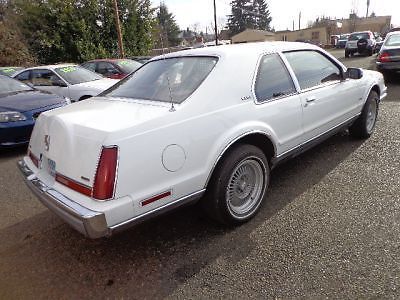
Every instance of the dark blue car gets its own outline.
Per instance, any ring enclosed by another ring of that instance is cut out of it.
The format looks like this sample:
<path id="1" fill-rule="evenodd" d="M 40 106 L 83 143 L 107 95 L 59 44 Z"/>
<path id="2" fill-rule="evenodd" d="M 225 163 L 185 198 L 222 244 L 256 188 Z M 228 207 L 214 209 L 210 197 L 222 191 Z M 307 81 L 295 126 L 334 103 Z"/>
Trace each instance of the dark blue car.
<path id="1" fill-rule="evenodd" d="M 35 121 L 41 112 L 66 105 L 66 101 L 62 98 L 56 95 L 50 93 L 37 90 L 17 80 L 4 76 L 0 75 L 0 148 L 22 145 L 28 144 Z"/>

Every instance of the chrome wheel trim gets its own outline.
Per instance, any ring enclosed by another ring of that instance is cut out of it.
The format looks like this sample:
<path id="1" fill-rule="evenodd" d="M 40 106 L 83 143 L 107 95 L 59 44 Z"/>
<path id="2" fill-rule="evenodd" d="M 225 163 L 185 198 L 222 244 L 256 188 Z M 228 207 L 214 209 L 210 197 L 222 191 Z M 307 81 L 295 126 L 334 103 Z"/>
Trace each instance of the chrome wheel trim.
<path id="1" fill-rule="evenodd" d="M 227 205 L 230 212 L 237 218 L 241 219 L 245 218 L 249 215 L 259 206 L 264 195 L 265 188 L 266 170 L 265 166 L 262 161 L 261 161 L 255 157 L 248 157 L 241 161 L 232 172 L 227 184 L 226 195 Z"/>
<path id="2" fill-rule="evenodd" d="M 375 99 L 373 99 L 369 106 L 367 115 L 366 124 L 366 128 L 368 132 L 369 133 L 371 133 L 373 131 L 375 124 L 377 116 L 377 100 Z"/>

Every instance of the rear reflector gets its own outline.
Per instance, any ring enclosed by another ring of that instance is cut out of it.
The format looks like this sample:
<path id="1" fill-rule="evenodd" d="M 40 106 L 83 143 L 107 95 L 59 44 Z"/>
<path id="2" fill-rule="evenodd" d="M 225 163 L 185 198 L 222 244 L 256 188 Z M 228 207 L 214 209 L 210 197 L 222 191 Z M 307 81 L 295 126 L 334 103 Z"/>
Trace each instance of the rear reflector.
<path id="1" fill-rule="evenodd" d="M 102 150 L 95 177 L 93 191 L 93 198 L 99 200 L 105 200 L 113 198 L 114 194 L 114 188 L 116 177 L 117 166 L 118 154 L 118 147 L 114 146 L 115 147 L 103 147 Z"/>
<path id="2" fill-rule="evenodd" d="M 141 205 L 144 206 L 159 200 L 167 197 L 171 195 L 171 191 L 166 191 L 168 192 L 165 192 L 161 194 L 155 196 L 151 198 L 145 200 L 141 202 Z"/>
<path id="3" fill-rule="evenodd" d="M 37 169 L 39 166 L 39 159 L 30 151 L 28 151 L 28 155 L 33 163 L 36 167 Z"/>
<path id="4" fill-rule="evenodd" d="M 92 191 L 90 187 L 87 186 L 77 182 L 65 176 L 58 173 L 56 173 L 55 180 L 60 183 L 72 189 L 73 190 L 82 194 L 90 197 L 92 195 Z"/>

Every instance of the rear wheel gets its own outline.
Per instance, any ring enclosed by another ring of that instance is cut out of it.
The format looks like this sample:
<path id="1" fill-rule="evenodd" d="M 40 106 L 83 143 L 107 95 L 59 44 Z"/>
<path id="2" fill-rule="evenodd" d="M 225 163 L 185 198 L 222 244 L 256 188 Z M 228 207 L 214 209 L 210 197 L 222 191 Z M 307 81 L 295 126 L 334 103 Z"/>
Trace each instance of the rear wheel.
<path id="1" fill-rule="evenodd" d="M 269 171 L 268 162 L 263 152 L 258 148 L 252 145 L 240 144 L 227 153 L 212 176 L 206 195 L 203 200 L 203 207 L 206 213 L 213 219 L 221 223 L 229 225 L 239 224 L 247 221 L 253 217 L 258 211 L 263 200 L 269 183 Z"/>
<path id="2" fill-rule="evenodd" d="M 345 58 L 349 58 L 349 52 L 347 51 L 345 51 Z"/>
<path id="3" fill-rule="evenodd" d="M 355 122 L 349 129 L 351 135 L 357 138 L 365 139 L 370 137 L 374 130 L 377 119 L 378 114 L 379 102 L 379 96 L 375 91 L 371 91 L 365 104 L 361 114 Z"/>

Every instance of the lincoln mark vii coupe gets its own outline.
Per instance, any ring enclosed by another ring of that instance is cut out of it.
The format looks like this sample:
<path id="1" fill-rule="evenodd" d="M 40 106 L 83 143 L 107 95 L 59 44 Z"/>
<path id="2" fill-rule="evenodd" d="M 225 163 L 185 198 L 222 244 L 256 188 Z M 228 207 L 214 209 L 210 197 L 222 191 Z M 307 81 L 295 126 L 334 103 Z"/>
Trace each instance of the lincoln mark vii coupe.
<path id="1" fill-rule="evenodd" d="M 324 50 L 311 44 L 283 42 L 260 43 L 222 46 L 188 50 L 156 57 L 133 73 L 96 97 L 41 114 L 34 127 L 27 155 L 18 163 L 26 182 L 42 203 L 77 230 L 90 238 L 107 236 L 151 217 L 199 199 L 205 211 L 213 219 L 228 225 L 240 224 L 252 218 L 268 194 L 267 190 L 270 179 L 270 170 L 283 160 L 295 156 L 339 131 L 347 129 L 353 137 L 365 139 L 373 133 L 378 113 L 378 104 L 388 94 L 382 75 L 378 72 L 346 67 Z"/>

